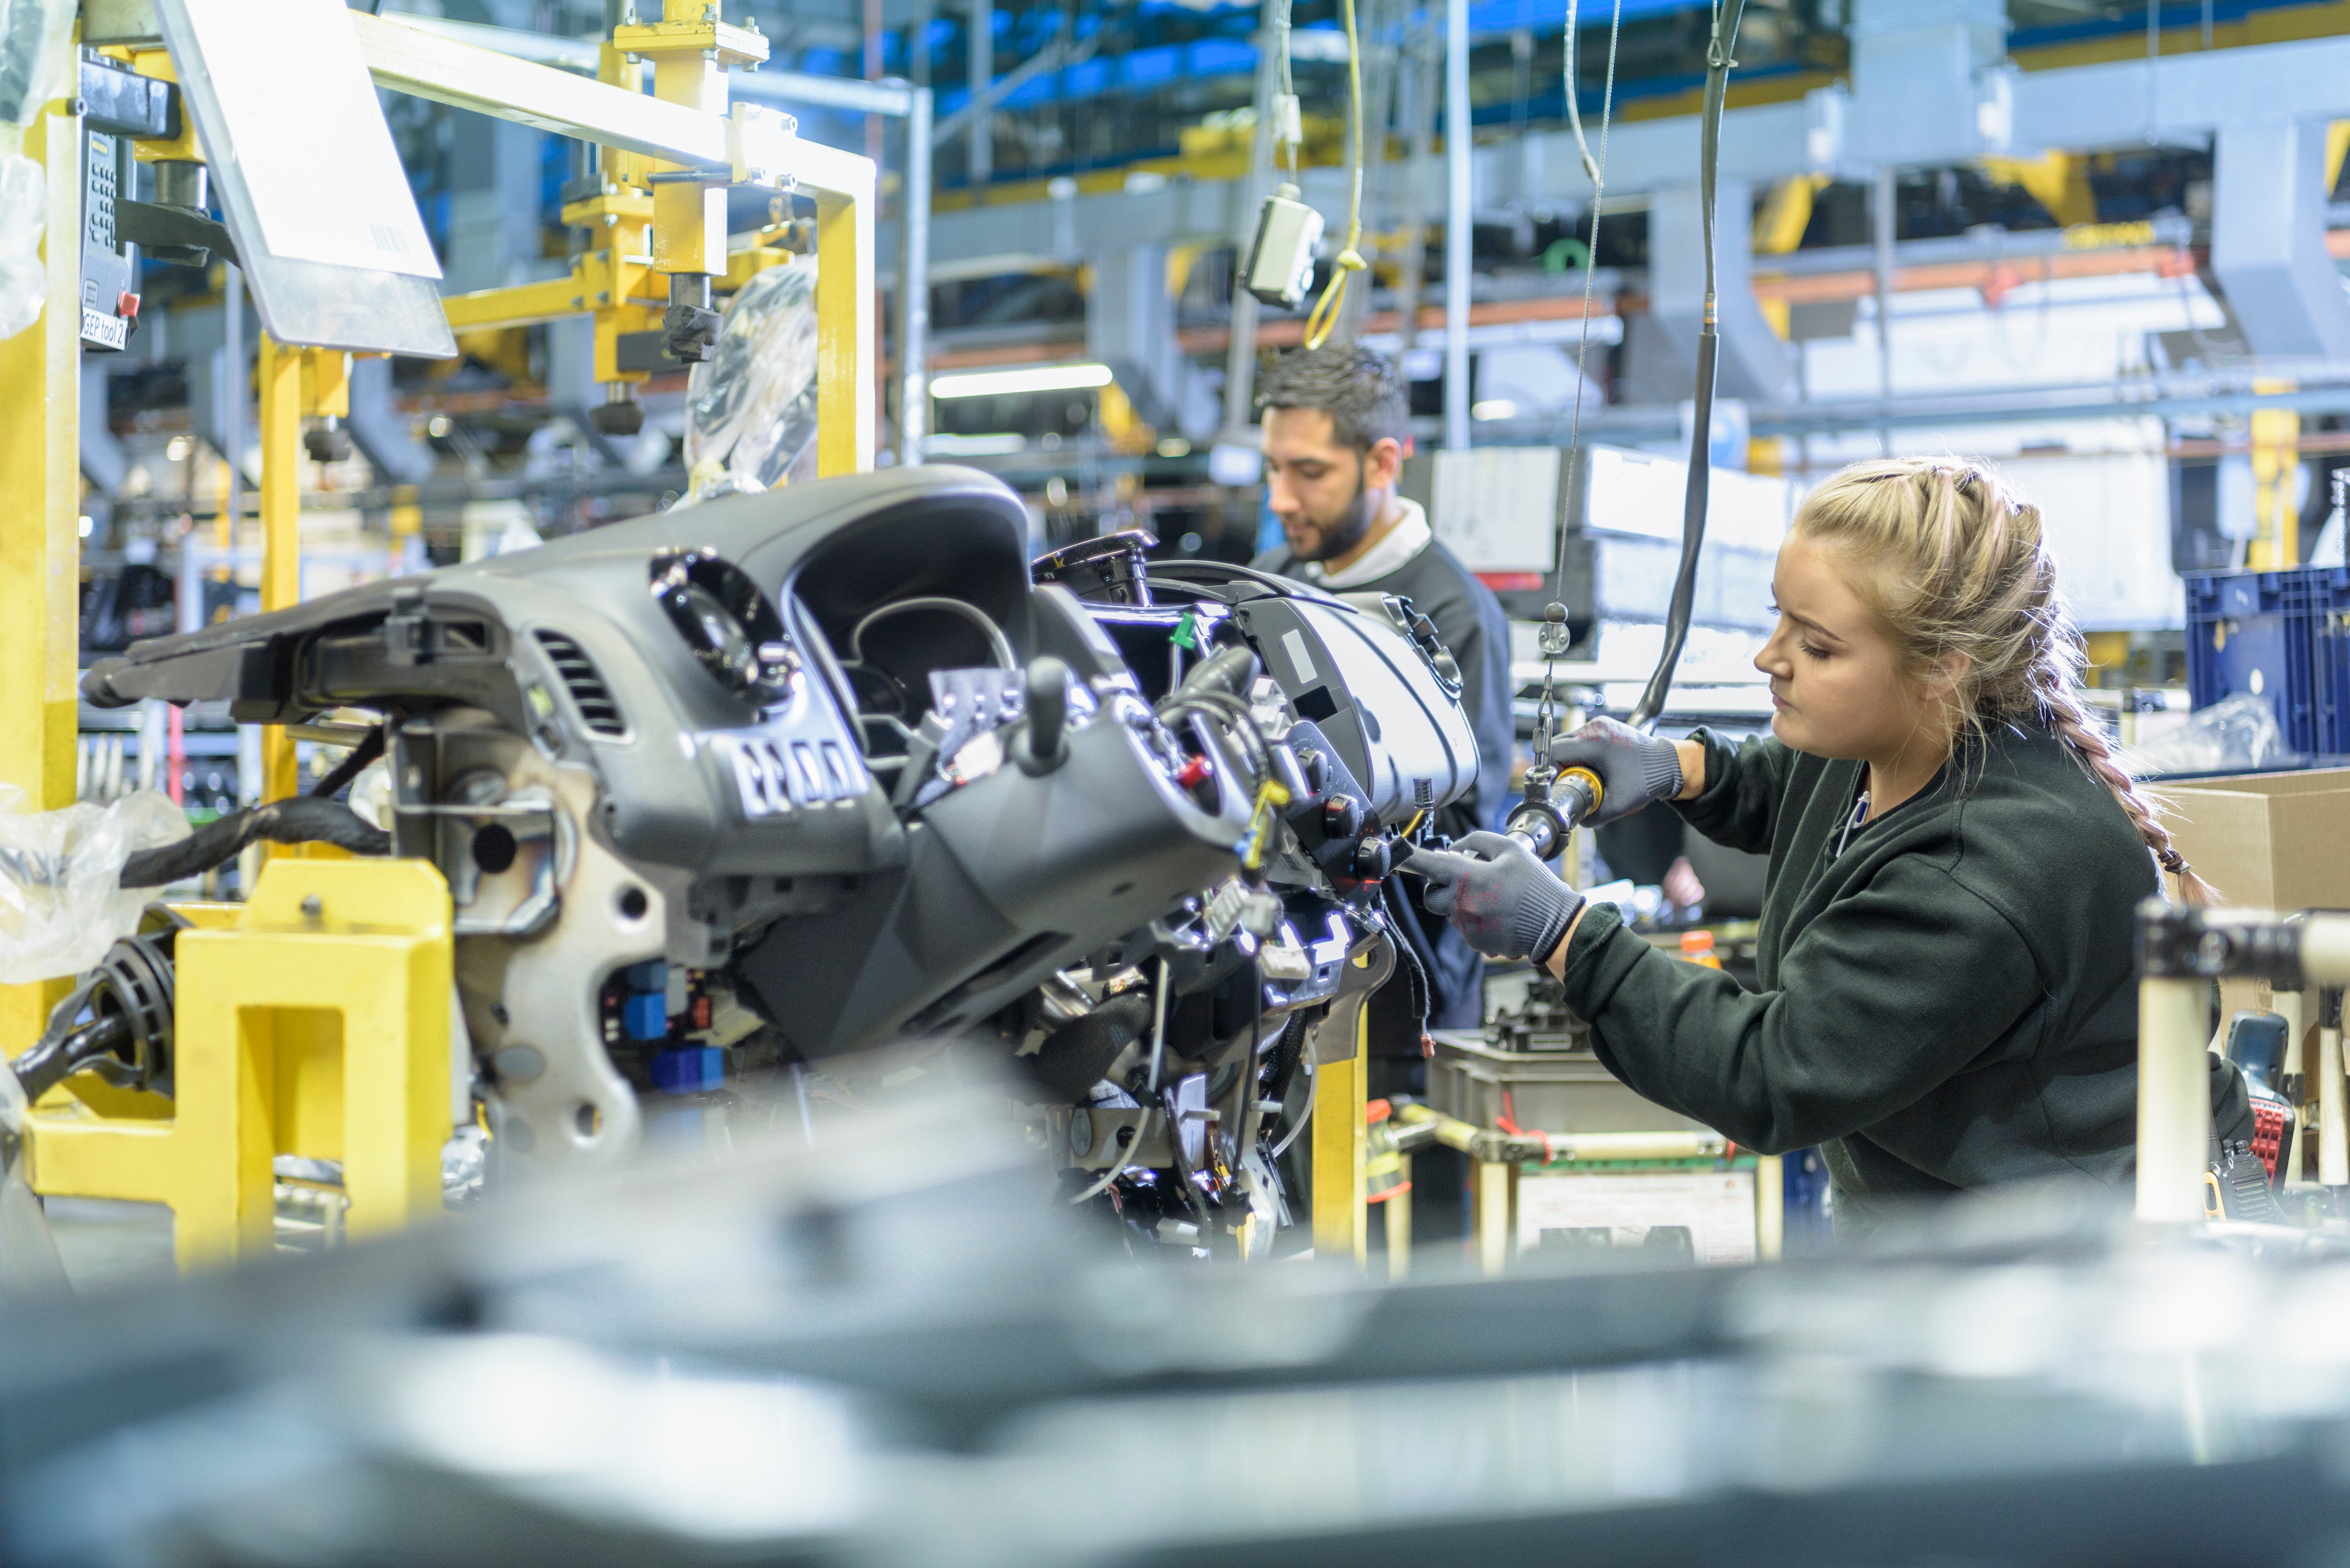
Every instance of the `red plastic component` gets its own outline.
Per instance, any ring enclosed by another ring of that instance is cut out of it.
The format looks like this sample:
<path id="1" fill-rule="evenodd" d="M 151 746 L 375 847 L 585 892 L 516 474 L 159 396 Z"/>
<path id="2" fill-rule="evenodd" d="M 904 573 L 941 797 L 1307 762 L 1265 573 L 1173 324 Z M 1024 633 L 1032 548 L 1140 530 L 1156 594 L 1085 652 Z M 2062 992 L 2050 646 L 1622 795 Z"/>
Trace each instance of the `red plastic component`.
<path id="1" fill-rule="evenodd" d="M 2272 1184 L 2276 1179 L 2277 1164 L 2288 1113 L 2284 1109 L 2255 1100 L 2252 1106 L 2255 1127 L 2251 1147 L 2265 1168 Z"/>
<path id="2" fill-rule="evenodd" d="M 139 311 L 141 298 L 138 294 L 125 291 L 119 294 L 117 312 L 118 317 L 127 320 L 136 320 Z"/>
<path id="3" fill-rule="evenodd" d="M 1194 787 L 1209 779 L 1212 774 L 1212 767 L 1207 757 L 1201 755 L 1190 758 L 1174 776 L 1178 785 L 1187 788 Z"/>

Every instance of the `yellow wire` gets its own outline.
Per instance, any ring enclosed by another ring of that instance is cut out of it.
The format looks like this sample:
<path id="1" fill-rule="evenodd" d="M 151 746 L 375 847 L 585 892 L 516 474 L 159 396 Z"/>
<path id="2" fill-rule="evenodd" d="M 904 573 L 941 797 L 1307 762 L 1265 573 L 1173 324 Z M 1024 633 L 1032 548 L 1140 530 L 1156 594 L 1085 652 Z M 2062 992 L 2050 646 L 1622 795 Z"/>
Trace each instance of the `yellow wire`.
<path id="1" fill-rule="evenodd" d="M 1360 240 L 1364 151 L 1358 46 L 1354 0 L 1342 0 L 1342 12 L 1348 46 L 1349 104 L 1353 132 L 1351 192 L 1347 243 L 1336 261 L 1334 275 L 1307 317 L 1303 345 L 1309 350 L 1321 348 L 1334 330 L 1349 275 L 1365 269 L 1367 264 L 1357 248 Z"/>

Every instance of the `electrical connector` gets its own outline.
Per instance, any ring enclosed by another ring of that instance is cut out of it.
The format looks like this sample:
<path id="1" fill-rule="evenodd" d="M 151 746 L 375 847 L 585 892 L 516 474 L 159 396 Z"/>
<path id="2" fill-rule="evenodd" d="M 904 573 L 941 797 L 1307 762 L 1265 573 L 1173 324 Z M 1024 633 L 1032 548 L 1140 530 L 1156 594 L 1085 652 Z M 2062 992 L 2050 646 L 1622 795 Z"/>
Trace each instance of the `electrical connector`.
<path id="1" fill-rule="evenodd" d="M 1315 253 L 1325 223 L 1319 212 L 1300 201 L 1297 186 L 1284 182 L 1267 196 L 1262 207 L 1244 275 L 1245 287 L 1261 302 L 1288 309 L 1297 308 L 1311 287 L 1315 269 Z"/>

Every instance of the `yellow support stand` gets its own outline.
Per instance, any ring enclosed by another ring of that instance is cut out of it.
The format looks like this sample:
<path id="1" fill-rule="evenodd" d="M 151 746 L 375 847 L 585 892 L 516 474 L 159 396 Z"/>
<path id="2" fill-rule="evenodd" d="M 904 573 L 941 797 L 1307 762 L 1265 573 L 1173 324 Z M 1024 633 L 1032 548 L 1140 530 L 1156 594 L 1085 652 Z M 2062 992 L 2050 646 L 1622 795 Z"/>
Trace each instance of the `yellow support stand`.
<path id="1" fill-rule="evenodd" d="M 274 1250 L 274 1157 L 283 1153 L 342 1163 L 350 1235 L 390 1232 L 441 1210 L 441 1151 L 451 1132 L 451 901 L 439 871 L 422 860 L 286 861 L 269 864 L 234 929 L 188 929 L 178 938 L 172 1116 L 169 1119 L 110 1118 L 83 1106 L 42 1107 L 30 1114 L 30 1180 L 37 1192 L 165 1203 L 174 1210 L 176 1251 L 182 1269 L 265 1256 Z"/>
<path id="2" fill-rule="evenodd" d="M 1315 1253 L 1319 1257 L 1351 1256 L 1358 1267 L 1367 1263 L 1367 1206 L 1366 1200 L 1367 1125 L 1365 1120 L 1368 1008 L 1357 1011 L 1356 1050 L 1351 1060 L 1321 1064 L 1312 1123 L 1312 1217 Z"/>
<path id="3" fill-rule="evenodd" d="M 299 530 L 303 353 L 279 346 L 265 334 L 257 344 L 258 418 L 261 452 L 259 507 L 263 534 L 260 607 L 265 613 L 294 606 L 299 599 Z M 262 736 L 263 777 L 258 799 L 280 800 L 299 792 L 295 743 L 280 725 L 265 726 Z"/>
<path id="4" fill-rule="evenodd" d="M 0 780 L 24 789 L 26 812 L 59 808 L 74 802 L 78 708 L 78 403 L 80 123 L 70 100 L 56 100 L 26 130 L 23 153 L 46 167 L 45 254 L 47 306 L 38 322 L 0 342 Z M 0 1039 L 18 1052 L 37 1037 L 64 982 L 0 988 Z"/>
<path id="5" fill-rule="evenodd" d="M 1480 1272 L 1490 1278 L 1503 1274 L 1514 1251 L 1514 1202 L 1518 1166 L 1513 1162 L 1479 1161 L 1473 1166 L 1472 1220 Z"/>

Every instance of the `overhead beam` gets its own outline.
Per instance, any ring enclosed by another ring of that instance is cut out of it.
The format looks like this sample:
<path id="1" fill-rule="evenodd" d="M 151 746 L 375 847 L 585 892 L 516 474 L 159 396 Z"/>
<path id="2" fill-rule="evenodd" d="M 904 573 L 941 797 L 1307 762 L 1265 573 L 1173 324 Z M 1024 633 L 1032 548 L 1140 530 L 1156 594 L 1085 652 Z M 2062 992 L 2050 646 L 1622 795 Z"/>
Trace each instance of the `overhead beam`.
<path id="1" fill-rule="evenodd" d="M 466 43 L 423 27 L 354 11 L 349 16 L 366 64 L 377 85 L 440 103 L 629 151 L 676 164 L 708 168 L 727 161 L 726 132 L 722 119 L 680 105 L 603 84 Z"/>

